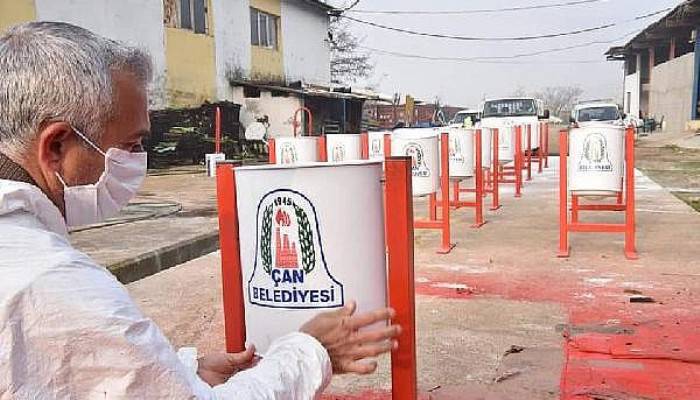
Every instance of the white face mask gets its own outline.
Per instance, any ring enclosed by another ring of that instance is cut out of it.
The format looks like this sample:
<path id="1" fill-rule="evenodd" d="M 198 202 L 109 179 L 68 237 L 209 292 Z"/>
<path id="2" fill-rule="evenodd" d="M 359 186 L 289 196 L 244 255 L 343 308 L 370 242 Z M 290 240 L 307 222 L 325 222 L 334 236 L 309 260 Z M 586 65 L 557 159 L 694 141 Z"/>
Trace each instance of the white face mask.
<path id="1" fill-rule="evenodd" d="M 133 153 L 112 147 L 105 153 L 78 130 L 73 128 L 76 134 L 88 144 L 105 157 L 105 169 L 96 184 L 82 185 L 69 187 L 61 176 L 56 172 L 58 178 L 64 186 L 64 195 L 66 222 L 69 227 L 83 226 L 98 223 L 115 216 L 133 199 L 144 180 L 147 172 L 147 152 Z"/>

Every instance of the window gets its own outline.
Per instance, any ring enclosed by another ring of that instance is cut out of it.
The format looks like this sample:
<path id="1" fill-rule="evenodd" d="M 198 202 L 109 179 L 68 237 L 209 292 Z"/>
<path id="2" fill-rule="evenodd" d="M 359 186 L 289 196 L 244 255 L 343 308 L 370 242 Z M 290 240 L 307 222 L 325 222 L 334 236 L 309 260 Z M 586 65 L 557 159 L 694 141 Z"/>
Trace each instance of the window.
<path id="1" fill-rule="evenodd" d="M 580 109 L 578 112 L 578 122 L 604 121 L 614 121 L 620 119 L 620 116 L 617 107 L 607 106 L 603 106 L 599 107 L 593 107 Z"/>
<path id="2" fill-rule="evenodd" d="M 278 45 L 278 39 L 277 34 L 279 17 L 261 11 L 251 7 L 251 44 L 255 46 L 277 49 Z"/>
<path id="3" fill-rule="evenodd" d="M 165 12 L 165 25 L 169 27 L 191 30 L 195 33 L 202 34 L 207 34 L 209 28 L 207 22 L 208 9 L 207 5 L 208 0 L 167 0 L 164 2 Z"/>
<path id="4" fill-rule="evenodd" d="M 507 99 L 503 100 L 489 101 L 485 103 L 483 114 L 483 118 L 494 117 L 534 116 L 538 116 L 537 109 L 534 99 Z"/>

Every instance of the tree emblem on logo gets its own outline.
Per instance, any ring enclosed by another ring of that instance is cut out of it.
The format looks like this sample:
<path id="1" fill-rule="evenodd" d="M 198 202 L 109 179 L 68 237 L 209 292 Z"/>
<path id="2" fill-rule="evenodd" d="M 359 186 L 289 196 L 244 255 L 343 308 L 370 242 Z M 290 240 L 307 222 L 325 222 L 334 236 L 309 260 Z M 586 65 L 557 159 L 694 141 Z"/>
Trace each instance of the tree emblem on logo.
<path id="1" fill-rule="evenodd" d="M 255 267 L 248 283 L 249 302 L 265 307 L 297 309 L 341 307 L 344 303 L 343 285 L 330 274 L 323 253 L 318 218 L 314 207 L 307 197 L 295 191 L 281 189 L 268 193 L 261 201 L 258 208 L 258 223 Z"/>
<path id="2" fill-rule="evenodd" d="M 584 141 L 582 155 L 579 164 L 579 171 L 585 172 L 590 171 L 607 172 L 611 172 L 613 169 L 612 163 L 609 158 L 608 142 L 605 136 L 599 133 L 592 133 L 587 136 Z"/>

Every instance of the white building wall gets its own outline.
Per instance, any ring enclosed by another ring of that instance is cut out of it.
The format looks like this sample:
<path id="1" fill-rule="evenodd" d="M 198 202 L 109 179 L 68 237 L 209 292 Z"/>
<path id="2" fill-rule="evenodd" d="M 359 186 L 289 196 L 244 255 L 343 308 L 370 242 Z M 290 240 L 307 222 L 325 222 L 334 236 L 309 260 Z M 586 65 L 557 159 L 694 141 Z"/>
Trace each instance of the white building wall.
<path id="1" fill-rule="evenodd" d="M 326 11 L 297 0 L 282 0 L 282 31 L 285 73 L 287 82 L 300 81 L 305 83 L 330 86 L 330 46 L 328 39 L 329 18 Z"/>
<path id="2" fill-rule="evenodd" d="M 165 76 L 166 66 L 163 15 L 163 5 L 161 0 L 64 0 L 60 1 L 52 0 L 35 0 L 37 20 L 44 20 L 68 22 L 88 29 L 103 36 L 143 48 L 149 51 L 152 57 L 154 65 L 154 79 L 151 90 L 151 100 L 152 106 L 158 108 L 165 105 Z"/>
<path id="3" fill-rule="evenodd" d="M 685 131 L 687 122 L 691 120 L 694 66 L 694 53 L 689 53 L 670 61 L 657 66 L 652 70 L 650 86 L 650 103 L 649 107 L 650 113 L 656 120 L 664 119 L 665 131 L 680 132 Z"/>
<path id="4" fill-rule="evenodd" d="M 293 123 L 294 112 L 302 106 L 301 101 L 295 94 L 290 94 L 289 97 L 273 97 L 269 91 L 261 91 L 260 98 L 244 98 L 243 87 L 237 87 L 232 89 L 232 101 L 241 105 L 240 120 L 242 126 L 246 127 L 251 123 L 262 117 L 267 116 L 271 125 L 268 130 L 268 136 L 273 137 L 292 136 L 294 132 Z"/>
<path id="5" fill-rule="evenodd" d="M 250 13 L 248 0 L 212 0 L 213 15 L 214 19 L 213 24 L 214 29 L 217 77 L 217 94 L 219 99 L 233 101 L 233 91 L 228 82 L 229 74 L 242 79 L 250 76 L 251 62 Z"/>
<path id="6" fill-rule="evenodd" d="M 624 111 L 632 117 L 639 118 L 640 108 L 641 75 L 638 70 L 636 73 L 625 76 L 624 89 L 625 94 L 623 99 L 624 105 Z"/>

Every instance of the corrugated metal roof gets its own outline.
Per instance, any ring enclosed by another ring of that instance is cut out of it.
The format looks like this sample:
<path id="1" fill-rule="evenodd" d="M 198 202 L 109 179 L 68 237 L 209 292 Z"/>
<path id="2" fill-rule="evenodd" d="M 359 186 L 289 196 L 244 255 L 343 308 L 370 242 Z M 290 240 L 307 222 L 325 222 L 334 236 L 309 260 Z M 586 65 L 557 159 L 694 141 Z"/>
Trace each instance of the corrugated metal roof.
<path id="1" fill-rule="evenodd" d="M 685 0 L 666 15 L 658 21 L 650 25 L 624 45 L 611 47 L 605 54 L 609 59 L 614 60 L 620 59 L 632 51 L 635 45 L 640 45 L 644 43 L 653 43 L 660 34 L 666 34 L 670 39 L 677 30 L 692 30 L 700 24 L 700 0 Z"/>

